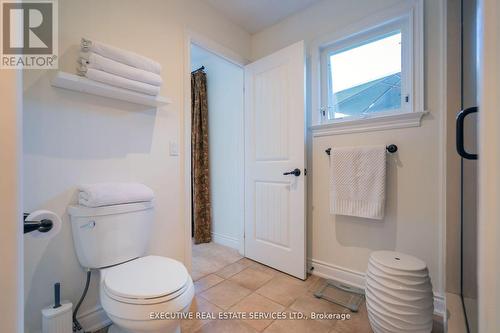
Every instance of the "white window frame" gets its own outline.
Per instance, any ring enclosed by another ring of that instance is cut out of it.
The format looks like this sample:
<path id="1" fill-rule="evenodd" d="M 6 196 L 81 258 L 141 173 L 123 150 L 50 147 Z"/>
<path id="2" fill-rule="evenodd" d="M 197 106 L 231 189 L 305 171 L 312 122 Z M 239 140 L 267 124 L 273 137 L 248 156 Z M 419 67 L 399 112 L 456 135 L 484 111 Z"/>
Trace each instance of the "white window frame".
<path id="1" fill-rule="evenodd" d="M 342 30 L 322 37 L 311 44 L 312 94 L 311 104 L 312 108 L 311 126 L 314 136 L 318 136 L 375 130 L 420 126 L 422 116 L 426 113 L 424 109 L 423 60 L 423 0 L 408 0 L 401 4 L 392 7 L 358 22 Z M 361 117 L 348 117 L 329 120 L 327 115 L 329 79 L 328 62 L 329 55 L 351 46 L 361 45 L 384 34 L 401 29 L 402 35 L 402 109 L 383 112 L 377 112 Z M 408 94 L 409 100 L 407 104 L 405 98 Z"/>

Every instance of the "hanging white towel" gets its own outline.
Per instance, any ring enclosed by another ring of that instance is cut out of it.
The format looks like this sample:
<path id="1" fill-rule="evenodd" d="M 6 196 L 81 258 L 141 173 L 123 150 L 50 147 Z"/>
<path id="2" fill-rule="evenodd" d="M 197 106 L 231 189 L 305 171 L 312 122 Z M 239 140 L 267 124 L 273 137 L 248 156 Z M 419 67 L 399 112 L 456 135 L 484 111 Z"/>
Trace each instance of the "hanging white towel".
<path id="1" fill-rule="evenodd" d="M 122 77 L 133 80 L 138 81 L 156 86 L 161 86 L 163 81 L 160 75 L 121 63 L 92 52 L 81 52 L 81 56 L 80 63 L 88 68 L 98 69 L 99 70 Z"/>
<path id="2" fill-rule="evenodd" d="M 331 214 L 354 216 L 375 219 L 383 219 L 384 215 L 385 198 L 386 166 L 386 150 L 385 146 L 375 146 L 373 147 L 363 147 L 335 148 L 331 150 L 330 167 L 330 210 Z"/>
<path id="3" fill-rule="evenodd" d="M 89 51 L 94 52 L 103 56 L 114 60 L 124 64 L 145 70 L 153 73 L 160 74 L 161 69 L 161 65 L 157 62 L 153 60 L 130 51 L 123 50 L 103 43 L 82 38 L 81 41 L 81 49 L 84 51 Z"/>
<path id="4" fill-rule="evenodd" d="M 113 86 L 121 88 L 135 91 L 141 93 L 154 96 L 159 94 L 160 90 L 160 86 L 155 86 L 145 83 L 128 79 L 112 74 L 99 70 L 91 68 L 86 68 L 82 66 L 78 69 L 78 74 L 86 77 L 92 80 L 107 84 Z"/>
<path id="5" fill-rule="evenodd" d="M 145 202 L 153 200 L 154 196 L 154 191 L 145 185 L 138 183 L 99 183 L 97 184 L 88 184 L 80 185 L 78 198 L 79 204 L 89 207 L 96 207 L 140 202 Z"/>

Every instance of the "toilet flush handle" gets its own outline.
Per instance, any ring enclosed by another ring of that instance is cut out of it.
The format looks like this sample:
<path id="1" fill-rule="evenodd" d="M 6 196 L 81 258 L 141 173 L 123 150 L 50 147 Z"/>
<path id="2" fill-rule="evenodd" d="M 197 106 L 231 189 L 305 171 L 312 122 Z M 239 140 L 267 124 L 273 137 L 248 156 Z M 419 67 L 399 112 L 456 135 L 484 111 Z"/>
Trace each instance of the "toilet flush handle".
<path id="1" fill-rule="evenodd" d="M 95 221 L 91 221 L 85 224 L 80 226 L 81 229 L 91 229 L 95 227 L 96 223 Z"/>

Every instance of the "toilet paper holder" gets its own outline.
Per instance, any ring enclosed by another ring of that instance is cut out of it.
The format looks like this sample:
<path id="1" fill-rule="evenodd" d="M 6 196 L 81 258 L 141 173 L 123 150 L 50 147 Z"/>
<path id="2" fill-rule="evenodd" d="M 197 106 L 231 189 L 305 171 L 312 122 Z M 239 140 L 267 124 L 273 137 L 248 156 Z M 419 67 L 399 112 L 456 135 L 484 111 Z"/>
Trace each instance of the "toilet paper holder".
<path id="1" fill-rule="evenodd" d="M 24 213 L 24 219 L 23 217 L 24 225 L 24 234 L 29 233 L 33 231 L 38 231 L 42 233 L 45 233 L 51 230 L 53 226 L 53 221 L 49 219 L 43 219 L 40 221 L 26 221 L 26 218 L 31 214 Z"/>

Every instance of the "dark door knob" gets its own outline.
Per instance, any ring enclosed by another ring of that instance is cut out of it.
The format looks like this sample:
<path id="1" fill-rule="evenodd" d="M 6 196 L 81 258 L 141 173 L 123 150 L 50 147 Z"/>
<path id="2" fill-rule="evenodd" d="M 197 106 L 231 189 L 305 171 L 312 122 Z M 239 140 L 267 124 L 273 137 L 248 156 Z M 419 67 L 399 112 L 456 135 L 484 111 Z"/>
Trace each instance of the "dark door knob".
<path id="1" fill-rule="evenodd" d="M 301 172 L 300 169 L 296 168 L 292 171 L 283 173 L 283 175 L 293 175 L 297 177 L 300 176 Z"/>

